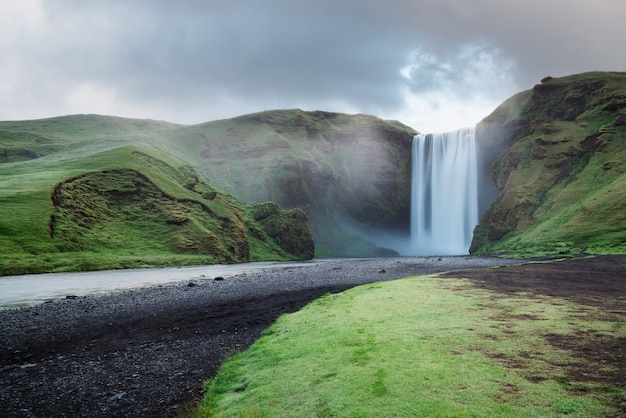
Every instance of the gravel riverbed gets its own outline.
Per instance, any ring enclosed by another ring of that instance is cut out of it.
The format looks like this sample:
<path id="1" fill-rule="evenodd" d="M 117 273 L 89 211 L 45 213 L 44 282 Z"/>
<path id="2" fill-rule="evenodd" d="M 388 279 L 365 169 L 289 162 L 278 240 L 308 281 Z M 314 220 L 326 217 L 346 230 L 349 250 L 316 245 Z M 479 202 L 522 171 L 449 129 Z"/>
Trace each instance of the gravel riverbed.
<path id="1" fill-rule="evenodd" d="M 494 266 L 521 262 L 496 258 L 463 256 L 459 257 L 412 257 L 361 259 L 342 259 L 314 261 L 308 265 L 248 273 L 226 278 L 207 277 L 176 283 L 94 296 L 71 297 L 29 307 L 0 310 L 0 416 L 7 417 L 163 417 L 175 416 L 201 398 L 203 382 L 214 376 L 223 360 L 234 352 L 245 350 L 282 314 L 296 311 L 311 301 L 327 293 L 339 292 L 364 283 L 460 269 Z"/>

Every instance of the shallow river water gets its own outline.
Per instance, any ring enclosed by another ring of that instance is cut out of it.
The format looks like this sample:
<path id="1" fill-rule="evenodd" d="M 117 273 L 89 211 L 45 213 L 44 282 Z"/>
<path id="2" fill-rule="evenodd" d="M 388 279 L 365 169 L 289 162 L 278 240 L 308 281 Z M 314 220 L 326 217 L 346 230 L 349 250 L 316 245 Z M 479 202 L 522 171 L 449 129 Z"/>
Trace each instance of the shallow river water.
<path id="1" fill-rule="evenodd" d="M 95 271 L 88 272 L 34 274 L 0 277 L 0 309 L 12 308 L 32 305 L 66 297 L 70 295 L 82 296 L 150 286 L 187 280 L 213 279 L 217 277 L 227 277 L 256 271 L 319 264 L 325 260 L 316 260 L 301 262 L 260 262 L 226 265 L 214 265 L 162 268 Z"/>

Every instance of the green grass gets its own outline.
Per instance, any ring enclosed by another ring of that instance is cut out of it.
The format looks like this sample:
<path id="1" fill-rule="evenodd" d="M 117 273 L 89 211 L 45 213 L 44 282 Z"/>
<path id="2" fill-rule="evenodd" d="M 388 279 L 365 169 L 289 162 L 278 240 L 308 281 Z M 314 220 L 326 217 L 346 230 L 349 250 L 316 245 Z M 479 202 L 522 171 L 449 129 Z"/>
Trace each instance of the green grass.
<path id="1" fill-rule="evenodd" d="M 341 228 L 343 219 L 352 219 L 363 224 L 366 229 L 374 226 L 378 228 L 404 223 L 408 226 L 408 207 L 410 199 L 410 150 L 412 137 L 417 132 L 399 123 L 365 115 L 350 115 L 322 112 L 305 112 L 297 109 L 262 112 L 190 126 L 170 131 L 172 142 L 181 146 L 176 155 L 189 162 L 204 176 L 221 189 L 250 204 L 266 201 L 273 201 L 286 208 L 299 207 L 307 213 L 316 244 L 316 256 L 375 256 L 377 247 L 361 237 L 357 246 L 353 246 L 354 238 L 347 228 Z"/>
<path id="2" fill-rule="evenodd" d="M 0 219 L 0 275 L 47 272 L 141 267 L 160 265 L 182 265 L 296 259 L 301 257 L 287 252 L 250 215 L 251 208 L 213 187 L 182 161 L 160 151 L 168 142 L 158 141 L 159 147 L 134 147 L 132 135 L 128 138 L 122 136 L 109 140 L 80 142 L 67 149 L 29 160 L 0 164 L 0 205 L 3 215 Z M 65 207 L 53 204 L 53 192 L 63 184 Z M 275 218 L 289 224 L 287 212 L 278 210 Z M 256 231 L 255 236 L 248 239 L 248 230 Z M 6 138 L 0 136 L 0 148 Z"/>
<path id="3" fill-rule="evenodd" d="M 207 394 L 198 409 L 188 415 L 196 417 L 396 417 L 402 416 L 447 417 L 499 417 L 544 416 L 599 417 L 617 412 L 611 402 L 618 402 L 626 397 L 624 389 L 587 382 L 569 381 L 564 366 L 578 362 L 568 351 L 556 349 L 546 341 L 546 335 L 571 335 L 584 329 L 598 335 L 625 338 L 626 328 L 598 319 L 581 320 L 579 307 L 557 299 L 533 299 L 520 295 L 514 298 L 495 297 L 491 292 L 473 289 L 463 279 L 443 280 L 427 276 L 362 286 L 336 295 L 326 295 L 296 313 L 284 315 L 248 350 L 233 357 L 223 365 L 215 378 L 206 384 Z"/>
<path id="4" fill-rule="evenodd" d="M 504 239 L 489 246 L 488 253 L 503 253 L 525 257 L 558 254 L 563 251 L 567 253 L 578 253 L 582 251 L 599 254 L 606 253 L 626 253 L 626 213 L 623 209 L 626 205 L 626 169 L 623 165 L 626 157 L 626 138 L 615 135 L 602 151 L 587 156 L 584 163 L 574 167 L 570 176 L 562 181 L 552 184 L 556 169 L 546 169 L 540 161 L 533 163 L 534 169 L 522 170 L 512 173 L 509 180 L 510 184 L 524 184 L 515 190 L 506 191 L 520 202 L 525 193 L 530 202 L 532 214 L 517 224 L 517 230 Z"/>
<path id="5" fill-rule="evenodd" d="M 626 178 L 626 128 L 619 121 L 626 116 L 622 100 L 626 92 L 626 78 L 624 73 L 588 73 L 553 80 L 532 90 L 532 106 L 527 103 L 512 109 L 504 107 L 499 111 L 515 112 L 525 126 L 504 157 L 494 163 L 493 170 L 502 192 L 482 220 L 472 252 L 478 254 L 497 254 L 524 258 L 565 253 L 626 253 Z M 564 115 L 576 109 L 567 119 Z"/>
<path id="6" fill-rule="evenodd" d="M 205 178 L 215 187 L 231 195 L 226 203 L 209 201 L 207 205 L 219 215 L 229 212 L 234 197 L 248 204 L 273 201 L 286 208 L 301 208 L 309 215 L 309 223 L 319 242 L 320 255 L 362 255 L 357 251 L 369 251 L 376 247 L 369 241 L 353 249 L 354 238 L 340 228 L 336 216 L 345 216 L 337 206 L 356 208 L 375 222 L 398 216 L 388 209 L 405 200 L 398 191 L 407 192 L 408 188 L 390 183 L 379 186 L 388 192 L 384 197 L 375 195 L 376 202 L 368 207 L 354 204 L 374 189 L 369 182 L 360 185 L 360 196 L 350 196 L 356 189 L 352 183 L 341 185 L 339 181 L 350 176 L 360 178 L 378 171 L 386 182 L 391 170 L 400 176 L 408 173 L 406 155 L 398 156 L 397 144 L 382 152 L 385 158 L 377 158 L 373 153 L 381 144 L 379 133 L 392 137 L 410 147 L 411 129 L 397 122 L 381 120 L 372 116 L 309 112 L 294 109 L 264 112 L 196 125 L 184 126 L 158 121 L 95 115 L 77 115 L 27 121 L 0 121 L 0 208 L 8 214 L 0 224 L 1 258 L 4 249 L 15 255 L 54 251 L 54 245 L 42 238 L 53 209 L 47 196 L 57 183 L 89 171 L 132 168 L 147 175 L 157 186 L 174 198 L 189 197 L 189 191 L 180 189 L 195 175 Z M 253 243 L 256 258 L 276 257 L 272 249 L 261 248 L 266 244 L 262 241 Z M 338 192 L 343 201 L 331 203 L 327 195 L 335 189 L 346 189 L 349 193 Z M 150 156 L 140 161 L 128 157 L 130 147 Z M 346 163 L 338 167 L 332 157 L 340 154 L 347 158 Z M 389 163 L 386 158 L 398 159 L 403 165 Z M 380 211 L 380 202 L 384 202 L 386 211 Z M 329 217 L 331 226 L 325 224 Z"/>

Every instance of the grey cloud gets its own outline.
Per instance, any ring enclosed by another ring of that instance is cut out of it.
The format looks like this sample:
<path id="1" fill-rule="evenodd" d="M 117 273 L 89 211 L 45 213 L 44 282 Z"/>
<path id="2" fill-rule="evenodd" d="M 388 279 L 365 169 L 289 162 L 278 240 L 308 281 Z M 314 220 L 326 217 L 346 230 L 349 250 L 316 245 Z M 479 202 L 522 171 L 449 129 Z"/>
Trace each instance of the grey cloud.
<path id="1" fill-rule="evenodd" d="M 513 88 L 528 88 L 546 74 L 559 75 L 591 70 L 626 70 L 626 57 L 620 50 L 626 31 L 619 21 L 626 11 L 622 0 L 599 0 L 593 3 L 566 0 L 511 2 L 492 0 L 450 0 L 434 2 L 423 0 L 300 1 L 286 0 L 251 1 L 202 0 L 170 1 L 111 0 L 107 1 L 61 0 L 53 2 L 42 1 L 42 18 L 26 31 L 1 34 L 17 40 L 10 45 L 0 43 L 12 62 L 0 66 L 0 77 L 11 72 L 11 84 L 0 82 L 0 112 L 17 114 L 38 96 L 38 102 L 30 107 L 50 108 L 50 115 L 63 113 L 61 99 L 64 93 L 83 82 L 111 88 L 125 109 L 158 106 L 175 122 L 199 122 L 197 108 L 211 101 L 227 100 L 231 108 L 212 114 L 219 105 L 214 102 L 205 119 L 255 108 L 304 106 L 322 108 L 338 103 L 361 112 L 391 114 L 405 105 L 403 91 L 408 86 L 415 94 L 457 86 L 461 91 L 454 94 L 504 94 Z M 410 80 L 402 77 L 399 70 L 409 64 L 416 51 L 422 51 L 424 62 L 414 62 Z M 487 71 L 491 86 L 475 74 Z"/>
<path id="2" fill-rule="evenodd" d="M 96 13 L 106 13 L 110 24 L 93 30 L 100 33 L 87 35 L 93 38 L 101 37 L 106 48 L 100 49 L 81 43 L 76 54 L 80 58 L 73 76 L 79 79 L 93 77 L 123 86 L 123 94 L 147 99 L 172 94 L 210 95 L 217 91 L 242 97 L 280 97 L 289 103 L 299 100 L 322 101 L 329 98 L 393 105 L 401 99 L 393 83 L 398 83 L 397 71 L 405 57 L 404 51 L 394 46 L 392 39 L 379 39 L 371 27 L 345 19 L 345 15 L 322 14 L 320 10 L 304 10 L 310 13 L 303 15 L 298 7 L 287 7 L 279 13 L 267 12 L 267 4 L 251 3 L 246 7 L 223 7 L 215 9 L 203 4 L 182 2 L 181 8 L 166 13 L 152 4 L 149 9 L 138 12 L 131 6 L 118 5 L 116 10 L 106 11 L 101 7 Z"/>
<path id="3" fill-rule="evenodd" d="M 397 50 L 391 42 L 385 40 L 381 42 L 359 25 L 351 26 L 339 19 L 285 14 L 264 16 L 262 8 L 249 10 L 233 11 L 214 26 L 199 26 L 189 40 L 190 53 L 178 60 L 169 60 L 173 65 L 186 67 L 180 70 L 174 69 L 173 73 L 181 77 L 189 77 L 186 81 L 207 89 L 227 87 L 227 91 L 238 95 L 256 97 L 279 95 L 289 101 L 305 98 L 312 100 L 322 100 L 327 97 L 354 97 L 359 100 L 382 101 L 387 102 L 399 99 L 390 86 L 397 78 L 397 68 L 403 58 L 402 51 Z M 170 56 L 175 55 L 175 50 L 164 51 Z"/>

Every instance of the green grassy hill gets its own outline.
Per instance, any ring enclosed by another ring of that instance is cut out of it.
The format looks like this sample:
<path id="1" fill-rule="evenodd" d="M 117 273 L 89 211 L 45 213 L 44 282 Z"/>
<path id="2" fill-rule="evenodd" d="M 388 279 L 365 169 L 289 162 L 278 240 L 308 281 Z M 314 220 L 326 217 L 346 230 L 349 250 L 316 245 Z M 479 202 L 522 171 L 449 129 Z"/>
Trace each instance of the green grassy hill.
<path id="1" fill-rule="evenodd" d="M 314 244 L 316 256 L 371 256 L 396 254 L 374 243 L 384 233 L 408 234 L 410 221 L 411 167 L 411 143 L 416 131 L 400 123 L 367 116 L 292 109 L 263 112 L 185 127 L 167 122 L 92 115 L 77 115 L 38 120 L 0 122 L 0 273 L 12 273 L 210 262 L 225 262 L 312 257 Z M 579 252 L 626 252 L 626 73 L 588 73 L 548 80 L 507 100 L 477 126 L 477 137 L 485 165 L 496 183 L 494 190 L 483 188 L 481 201 L 486 210 L 476 230 L 471 253 L 512 254 L 521 256 Z M 311 229 L 303 226 L 307 218 Z"/>
<path id="2" fill-rule="evenodd" d="M 626 73 L 595 72 L 545 80 L 531 90 L 520 93 L 507 101 L 478 125 L 479 141 L 483 149 L 490 150 L 492 159 L 496 159 L 492 167 L 492 173 L 499 191 L 496 199 L 483 216 L 476 230 L 471 253 L 512 254 L 522 256 L 575 253 L 583 251 L 598 253 L 626 253 Z"/>
<path id="3" fill-rule="evenodd" d="M 3 215 L 0 219 L 0 270 L 1 274 L 187 264 L 299 259 L 312 258 L 314 247 L 304 212 L 297 209 L 286 211 L 271 203 L 249 206 L 215 188 L 186 163 L 174 157 L 175 146 L 164 133 L 177 129 L 177 125 L 161 122 L 137 120 L 91 115 L 79 115 L 34 121 L 0 122 L 0 205 Z"/>
<path id="4" fill-rule="evenodd" d="M 5 215 L 0 222 L 0 249 L 2 274 L 30 272 L 209 262 L 221 262 L 312 257 L 311 231 L 319 256 L 364 256 L 394 254 L 363 237 L 380 229 L 408 231 L 410 192 L 410 144 L 415 131 L 397 122 L 385 121 L 372 116 L 284 110 L 270 111 L 196 125 L 184 126 L 158 121 L 91 115 L 75 115 L 40 120 L 0 122 L 0 205 Z M 289 212 L 284 212 L 263 202 L 275 201 Z M 311 232 L 299 226 L 308 219 Z M 234 199 L 256 206 L 249 209 Z"/>
<path id="5" fill-rule="evenodd" d="M 188 259 L 207 254 L 206 262 L 223 262 L 292 257 L 310 257 L 310 232 L 315 242 L 317 256 L 366 256 L 396 254 L 391 250 L 380 248 L 368 239 L 380 230 L 408 232 L 410 204 L 410 148 L 414 130 L 394 121 L 385 121 L 372 116 L 303 111 L 295 109 L 264 112 L 189 126 L 151 120 L 141 120 L 95 115 L 76 115 L 37 120 L 0 122 L 0 206 L 6 214 L 0 222 L 0 254 L 4 255 L 3 273 L 193 262 Z M 253 243 L 249 258 L 243 244 L 208 244 L 202 233 L 180 232 L 192 226 L 206 232 L 225 222 L 195 218 L 235 210 L 240 213 L 228 217 L 246 222 L 248 209 L 241 209 L 232 196 L 250 206 L 272 201 L 289 210 L 288 219 L 278 224 L 274 218 L 287 216 L 273 208 L 270 220 L 251 215 L 251 221 L 269 229 L 273 250 Z M 311 231 L 302 231 L 303 242 L 298 242 L 295 225 L 307 218 Z M 189 214 L 189 221 L 176 223 L 171 217 L 181 211 Z M 80 266 L 69 260 L 69 254 L 82 252 Z M 206 200 L 207 190 L 225 197 Z M 176 255 L 173 259 L 157 261 L 170 252 Z M 281 224 L 290 225 L 291 232 L 280 230 Z M 218 203 L 230 208 L 214 209 Z M 141 202 L 156 202 L 153 206 Z"/>
<path id="6" fill-rule="evenodd" d="M 318 111 L 312 112 L 294 109 L 268 111 L 181 128 L 169 133 L 180 158 L 190 163 L 213 184 L 247 203 L 256 203 L 268 200 L 273 201 L 286 208 L 302 208 L 308 216 L 318 256 L 372 256 L 394 253 L 378 247 L 365 238 L 373 238 L 382 230 L 407 234 L 410 228 L 410 192 L 411 143 L 416 131 L 400 123 L 366 115 L 351 115 Z"/>

